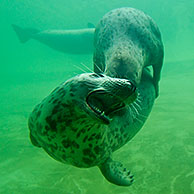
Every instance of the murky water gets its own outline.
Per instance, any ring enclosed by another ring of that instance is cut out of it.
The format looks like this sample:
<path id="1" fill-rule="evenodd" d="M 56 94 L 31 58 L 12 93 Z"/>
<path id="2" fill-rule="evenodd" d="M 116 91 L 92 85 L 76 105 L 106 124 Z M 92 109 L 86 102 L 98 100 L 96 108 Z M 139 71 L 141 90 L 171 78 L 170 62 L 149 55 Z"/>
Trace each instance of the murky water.
<path id="1" fill-rule="evenodd" d="M 194 77 L 194 2 L 186 0 L 172 1 L 135 1 L 92 1 L 87 0 L 67 1 L 58 0 L 54 2 L 50 0 L 46 2 L 38 0 L 32 1 L 26 0 L 14 1 L 2 0 L 0 4 L 0 23 L 1 27 L 0 40 L 0 126 L 0 193 L 7 194 L 28 194 L 32 193 L 43 194 L 126 194 L 194 194 L 194 103 L 193 99 L 194 93 L 194 87 L 193 83 Z M 82 169 L 62 164 L 49 157 L 44 151 L 33 146 L 30 141 L 28 135 L 27 119 L 34 106 L 50 93 L 58 84 L 79 73 L 83 73 L 80 68 L 89 71 L 80 64 L 83 63 L 92 69 L 92 54 L 78 55 L 64 54 L 51 49 L 44 45 L 34 40 L 21 44 L 18 40 L 15 33 L 11 27 L 11 23 L 24 27 L 31 27 L 39 29 L 72 29 L 85 28 L 88 22 L 96 24 L 103 15 L 113 8 L 128 6 L 141 9 L 153 17 L 159 26 L 162 34 L 165 47 L 165 58 L 163 72 L 160 87 L 160 96 L 156 101 L 151 114 L 145 125 L 132 141 L 127 144 L 114 154 L 115 159 L 123 162 L 135 175 L 135 183 L 130 187 L 120 187 L 107 182 L 101 174 L 98 168 Z"/>

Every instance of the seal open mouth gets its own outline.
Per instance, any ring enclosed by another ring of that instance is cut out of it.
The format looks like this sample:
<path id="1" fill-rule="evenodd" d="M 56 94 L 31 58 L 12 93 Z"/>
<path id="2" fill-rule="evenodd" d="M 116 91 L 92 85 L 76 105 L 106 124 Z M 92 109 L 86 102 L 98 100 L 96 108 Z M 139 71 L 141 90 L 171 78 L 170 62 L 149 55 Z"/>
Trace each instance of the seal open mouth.
<path id="1" fill-rule="evenodd" d="M 102 120 L 105 124 L 109 124 L 111 120 L 109 116 L 113 113 L 117 111 L 118 111 L 126 106 L 125 102 L 127 99 L 127 104 L 131 103 L 136 99 L 137 95 L 135 91 L 135 90 L 129 95 L 123 99 L 119 95 L 115 95 L 107 92 L 104 90 L 96 90 L 89 93 L 86 99 L 86 102 L 89 108 L 92 110 L 96 117 L 97 117 Z"/>

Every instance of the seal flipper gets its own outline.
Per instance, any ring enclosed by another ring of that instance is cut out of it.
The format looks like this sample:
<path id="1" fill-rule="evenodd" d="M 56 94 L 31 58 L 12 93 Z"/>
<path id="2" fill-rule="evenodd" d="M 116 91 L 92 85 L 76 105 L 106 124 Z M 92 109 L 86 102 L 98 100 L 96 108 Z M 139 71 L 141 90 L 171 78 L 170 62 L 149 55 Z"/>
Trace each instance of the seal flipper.
<path id="1" fill-rule="evenodd" d="M 87 27 L 90 28 L 95 28 L 95 25 L 92 23 L 88 22 Z"/>
<path id="2" fill-rule="evenodd" d="M 31 28 L 22 28 L 14 24 L 12 24 L 12 26 L 18 37 L 21 43 L 25 43 L 26 42 L 33 37 L 33 35 L 39 32 L 39 30 Z"/>
<path id="3" fill-rule="evenodd" d="M 113 160 L 109 158 L 109 159 L 104 162 L 106 163 L 101 164 L 99 167 L 102 173 L 107 180 L 112 183 L 121 186 L 130 186 L 134 180 L 133 177 L 133 175 L 125 168 L 123 166 L 120 162 L 114 161 Z"/>

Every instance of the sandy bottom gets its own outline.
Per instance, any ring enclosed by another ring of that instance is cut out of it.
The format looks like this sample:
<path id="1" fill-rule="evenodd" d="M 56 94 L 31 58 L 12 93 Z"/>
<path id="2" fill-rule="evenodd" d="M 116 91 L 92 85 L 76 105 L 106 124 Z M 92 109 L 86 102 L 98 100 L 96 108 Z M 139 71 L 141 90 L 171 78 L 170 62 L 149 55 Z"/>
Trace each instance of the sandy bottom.
<path id="1" fill-rule="evenodd" d="M 58 79 L 49 79 L 50 81 L 42 79 L 31 82 L 27 82 L 21 79 L 20 81 L 12 79 L 7 82 L 2 83 L 0 89 L 1 98 L 0 105 L 0 193 L 29 194 L 63 194 L 157 194 L 189 194 L 194 193 L 194 99 L 194 86 L 193 82 L 194 72 L 194 61 L 187 61 L 169 64 L 163 72 L 162 80 L 160 86 L 160 97 L 157 99 L 152 112 L 145 125 L 134 139 L 114 154 L 114 158 L 123 162 L 127 168 L 131 170 L 135 176 L 135 183 L 130 187 L 122 187 L 116 186 L 106 181 L 97 167 L 86 169 L 81 169 L 59 163 L 50 157 L 42 150 L 31 145 L 28 135 L 27 119 L 29 114 L 35 105 L 55 87 L 62 81 Z"/>

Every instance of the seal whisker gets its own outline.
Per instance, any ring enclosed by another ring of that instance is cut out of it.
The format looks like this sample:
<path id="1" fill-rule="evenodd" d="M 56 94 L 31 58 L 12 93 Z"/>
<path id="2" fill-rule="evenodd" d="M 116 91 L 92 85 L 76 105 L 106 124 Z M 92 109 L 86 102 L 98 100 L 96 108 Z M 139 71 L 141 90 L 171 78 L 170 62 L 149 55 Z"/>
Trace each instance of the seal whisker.
<path id="1" fill-rule="evenodd" d="M 139 116 L 146 119 L 148 118 L 144 115 L 139 113 L 138 117 Z"/>
<path id="2" fill-rule="evenodd" d="M 100 72 L 103 73 L 103 72 L 97 64 L 95 64 L 95 65 Z"/>
<path id="3" fill-rule="evenodd" d="M 135 101 L 137 104 L 141 104 L 142 100 L 140 96 L 139 98 L 139 95 L 138 95 Z"/>
<path id="4" fill-rule="evenodd" d="M 76 65 L 72 65 L 75 67 L 85 73 L 88 73 L 80 67 Z"/>
<path id="5" fill-rule="evenodd" d="M 135 120 L 136 120 L 140 123 L 143 124 L 144 122 L 136 117 Z"/>
<path id="6" fill-rule="evenodd" d="M 135 104 L 131 104 L 131 105 L 135 111 L 136 112 L 136 116 L 140 115 L 139 114 L 139 112 L 134 105 Z"/>
<path id="7" fill-rule="evenodd" d="M 83 66 L 91 72 L 94 73 L 94 71 L 88 67 L 83 63 L 80 64 Z"/>
<path id="8" fill-rule="evenodd" d="M 142 109 L 138 103 L 134 101 L 133 104 L 135 106 L 141 111 Z"/>

